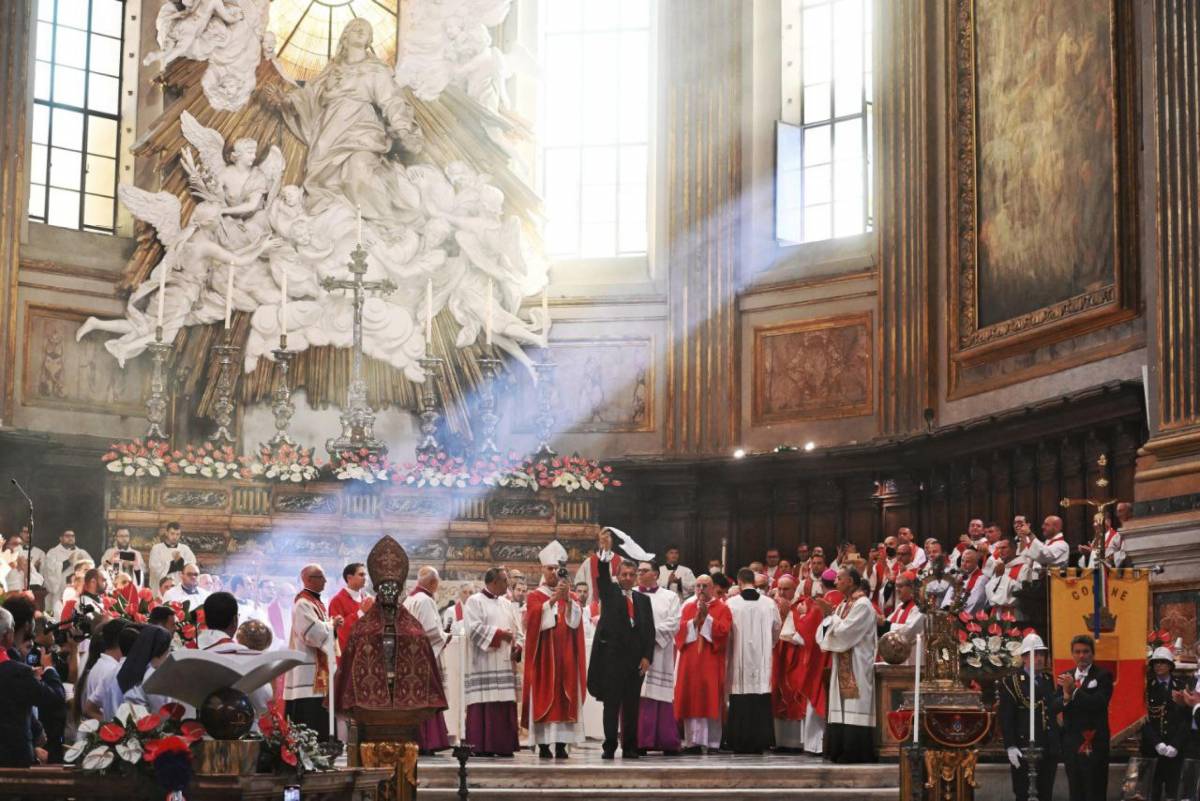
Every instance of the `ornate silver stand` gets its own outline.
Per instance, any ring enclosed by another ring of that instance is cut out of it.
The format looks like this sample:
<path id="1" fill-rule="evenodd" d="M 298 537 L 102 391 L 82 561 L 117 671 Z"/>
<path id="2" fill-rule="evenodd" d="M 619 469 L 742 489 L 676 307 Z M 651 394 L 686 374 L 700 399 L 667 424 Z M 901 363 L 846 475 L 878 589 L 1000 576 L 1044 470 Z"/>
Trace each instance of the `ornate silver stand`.
<path id="1" fill-rule="evenodd" d="M 421 387 L 420 405 L 421 403 L 420 420 L 421 440 L 416 449 L 417 454 L 435 454 L 442 449 L 437 439 L 437 424 L 441 416 L 437 407 L 437 396 L 436 381 L 440 376 L 443 359 L 428 355 L 418 360 L 426 378 Z"/>
<path id="2" fill-rule="evenodd" d="M 915 745 L 910 742 L 902 747 L 903 757 L 906 761 L 909 769 L 909 800 L 914 801 L 922 801 L 925 796 L 923 761 L 923 748 L 919 745 Z M 914 725 L 919 725 L 918 721 L 914 721 Z"/>
<path id="3" fill-rule="evenodd" d="M 146 402 L 148 426 L 145 439 L 167 440 L 167 436 L 164 429 L 167 405 L 165 370 L 165 362 L 173 346 L 162 341 L 162 331 L 159 327 L 156 331 L 156 340 L 148 346 L 152 357 L 152 372 L 150 394 Z"/>
<path id="4" fill-rule="evenodd" d="M 226 339 L 211 347 L 218 359 L 219 367 L 217 386 L 217 397 L 213 407 L 213 418 L 218 427 L 211 439 L 216 443 L 234 444 L 236 439 L 230 432 L 235 406 L 233 391 L 236 379 L 234 356 L 241 350 Z"/>
<path id="5" fill-rule="evenodd" d="M 1030 744 L 1023 752 L 1027 762 L 1028 769 L 1027 780 L 1028 784 L 1027 797 L 1028 801 L 1039 801 L 1037 785 L 1037 776 L 1039 764 L 1043 753 L 1043 749 L 1035 744 Z M 1042 799 L 1042 801 L 1052 801 L 1049 799 Z"/>
<path id="6" fill-rule="evenodd" d="M 375 416 L 367 401 L 367 388 L 362 369 L 362 315 L 366 292 L 388 295 L 396 290 L 396 285 L 388 279 L 380 281 L 364 281 L 367 270 L 367 253 L 359 243 L 351 254 L 351 259 L 348 269 L 352 276 L 351 280 L 326 278 L 320 283 L 327 292 L 337 289 L 352 289 L 354 303 L 352 378 L 348 391 L 347 405 L 340 417 L 342 432 L 338 438 L 326 440 L 326 448 L 333 457 L 344 451 L 359 451 L 365 447 L 372 454 L 386 454 L 387 447 L 375 437 L 373 429 Z"/>
<path id="7" fill-rule="evenodd" d="M 535 457 L 539 461 L 547 461 L 558 455 L 550 444 L 555 420 L 553 409 L 554 376 L 556 365 L 551 359 L 549 349 L 543 349 L 543 361 L 533 364 L 537 378 L 537 396 L 538 410 L 535 419 L 539 442 Z"/>
<path id="8" fill-rule="evenodd" d="M 481 357 L 478 362 L 483 373 L 483 380 L 480 387 L 479 411 L 480 415 L 480 427 L 476 450 L 477 457 L 488 458 L 499 453 L 495 438 L 499 417 L 496 412 L 495 382 L 503 364 L 501 360 L 489 357 Z"/>
<path id="9" fill-rule="evenodd" d="M 287 433 L 295 408 L 290 396 L 289 374 L 291 362 L 296 354 L 286 349 L 286 335 L 281 338 L 280 347 L 272 351 L 277 364 L 277 376 L 272 398 L 272 410 L 275 420 L 276 433 L 268 443 L 273 450 L 282 445 L 295 446 L 295 442 Z"/>

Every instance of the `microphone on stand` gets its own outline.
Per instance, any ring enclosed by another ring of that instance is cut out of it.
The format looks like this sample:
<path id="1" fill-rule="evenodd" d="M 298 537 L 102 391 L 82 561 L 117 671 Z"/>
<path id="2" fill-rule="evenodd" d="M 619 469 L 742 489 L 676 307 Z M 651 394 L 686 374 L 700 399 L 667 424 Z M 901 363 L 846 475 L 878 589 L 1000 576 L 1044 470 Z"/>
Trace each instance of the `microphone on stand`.
<path id="1" fill-rule="evenodd" d="M 23 496 L 27 503 L 29 511 L 28 528 L 29 526 L 29 541 L 26 545 L 27 552 L 25 576 L 26 580 L 25 589 L 30 591 L 31 587 L 32 571 L 34 527 L 34 505 L 30 496 L 23 488 L 16 478 L 10 478 L 11 483 L 16 487 L 19 493 Z"/>

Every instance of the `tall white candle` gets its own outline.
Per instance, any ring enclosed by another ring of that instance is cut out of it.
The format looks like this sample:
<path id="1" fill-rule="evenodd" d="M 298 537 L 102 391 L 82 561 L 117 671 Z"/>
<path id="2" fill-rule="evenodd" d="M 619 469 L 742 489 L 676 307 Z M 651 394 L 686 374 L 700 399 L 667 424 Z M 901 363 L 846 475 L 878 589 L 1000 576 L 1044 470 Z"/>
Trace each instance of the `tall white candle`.
<path id="1" fill-rule="evenodd" d="M 166 280 L 167 269 L 160 267 L 160 275 L 157 302 L 157 326 L 160 330 L 163 326 L 164 316 L 164 307 Z"/>
<path id="2" fill-rule="evenodd" d="M 920 710 L 921 678 L 921 669 L 923 653 L 922 642 L 922 635 L 917 633 L 915 646 L 916 652 L 914 687 L 913 722 L 913 744 L 918 745 L 921 727 Z"/>
<path id="3" fill-rule="evenodd" d="M 232 303 L 233 281 L 233 276 L 234 268 L 232 263 L 227 265 L 228 270 L 227 277 L 227 286 L 225 300 L 225 308 L 224 325 L 225 329 L 229 329 L 231 322 Z"/>
<path id="4" fill-rule="evenodd" d="M 357 206 L 357 243 L 361 245 L 362 239 L 362 219 L 361 206 Z"/>
<path id="5" fill-rule="evenodd" d="M 543 318 L 543 329 L 548 328 L 549 324 L 548 295 L 548 285 L 542 289 L 541 306 Z"/>
<path id="6" fill-rule="evenodd" d="M 1036 684 L 1035 677 L 1036 651 L 1030 651 L 1029 674 L 1030 685 L 1029 696 L 1030 704 L 1029 727 L 1029 746 L 1034 746 L 1036 741 L 1035 719 L 1036 715 Z"/>
<path id="7" fill-rule="evenodd" d="M 489 278 L 488 287 L 488 292 L 486 310 L 486 344 L 490 347 L 492 344 L 493 314 L 493 297 L 494 293 L 493 284 L 493 280 Z"/>
<path id="8" fill-rule="evenodd" d="M 428 279 L 426 290 L 426 350 L 428 354 L 432 355 L 433 322 L 433 294 L 432 279 Z"/>
<path id="9" fill-rule="evenodd" d="M 337 733 L 336 729 L 334 683 L 336 667 L 336 636 L 329 638 L 326 653 L 328 669 L 327 692 L 330 739 L 337 739 Z"/>
<path id="10" fill-rule="evenodd" d="M 287 330 L 287 313 L 288 291 L 288 276 L 286 268 L 282 271 L 281 290 L 282 294 L 281 301 L 280 320 L 281 338 L 281 342 L 286 338 Z"/>

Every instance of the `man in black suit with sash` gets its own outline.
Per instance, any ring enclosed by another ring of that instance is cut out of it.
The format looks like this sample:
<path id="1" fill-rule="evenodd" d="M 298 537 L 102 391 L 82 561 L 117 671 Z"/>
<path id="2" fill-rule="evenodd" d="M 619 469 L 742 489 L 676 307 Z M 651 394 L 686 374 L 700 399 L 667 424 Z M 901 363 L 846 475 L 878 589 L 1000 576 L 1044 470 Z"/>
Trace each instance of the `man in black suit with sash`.
<path id="1" fill-rule="evenodd" d="M 1029 661 L 1035 658 L 1036 693 L 1035 740 L 1042 753 L 1037 768 L 1037 796 L 1040 801 L 1051 801 L 1058 764 L 1061 754 L 1058 714 L 1062 709 L 1061 699 L 1057 693 L 1051 676 L 1044 673 L 1046 647 L 1038 634 L 1030 633 L 1023 639 L 1020 651 L 1024 666 L 1019 673 L 1008 675 L 1000 682 L 997 692 L 999 700 L 999 715 L 1003 741 L 1011 766 L 1010 770 L 1015 801 L 1028 801 L 1028 766 L 1026 749 L 1029 745 L 1030 691 L 1029 672 Z"/>
<path id="2" fill-rule="evenodd" d="M 1072 638 L 1071 653 L 1076 665 L 1075 669 L 1058 677 L 1059 693 L 1062 699 L 1064 716 L 1062 743 L 1064 764 L 1068 781 L 1070 801 L 1094 801 L 1107 798 L 1110 743 L 1108 708 L 1113 693 L 1113 675 L 1094 664 L 1095 642 L 1091 636 L 1082 634 Z"/>
<path id="3" fill-rule="evenodd" d="M 587 691 L 603 703 L 603 759 L 612 759 L 617 746 L 618 721 L 620 721 L 623 759 L 638 757 L 639 698 L 643 680 L 652 660 L 655 642 L 652 605 L 647 595 L 633 591 L 636 580 L 636 560 L 622 559 L 615 584 L 610 573 L 611 551 L 599 551 L 597 593 L 600 603 L 600 615 L 596 626 L 587 678 Z"/>

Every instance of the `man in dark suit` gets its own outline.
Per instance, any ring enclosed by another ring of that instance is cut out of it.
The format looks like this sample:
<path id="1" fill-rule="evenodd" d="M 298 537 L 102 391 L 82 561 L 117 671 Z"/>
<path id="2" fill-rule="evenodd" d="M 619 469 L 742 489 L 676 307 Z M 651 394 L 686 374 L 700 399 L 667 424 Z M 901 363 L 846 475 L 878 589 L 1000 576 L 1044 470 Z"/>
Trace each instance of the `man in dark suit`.
<path id="1" fill-rule="evenodd" d="M 64 689 L 55 669 L 49 666 L 49 655 L 44 658 L 43 665 L 36 670 L 23 663 L 20 658 L 12 658 L 10 650 L 14 640 L 14 621 L 8 610 L 0 606 L 0 687 L 4 688 L 0 695 L 0 767 L 28 767 L 35 762 L 31 709 L 37 707 L 65 713 Z"/>
<path id="2" fill-rule="evenodd" d="M 1042 753 L 1037 769 L 1037 796 L 1040 801 L 1051 801 L 1058 763 L 1061 755 L 1060 739 L 1061 735 L 1057 718 L 1062 706 L 1051 676 L 1042 672 L 1045 665 L 1046 647 L 1038 634 L 1030 633 L 1023 640 L 1021 650 L 1024 666 L 1019 673 L 1006 676 L 1000 683 L 997 692 L 999 700 L 999 715 L 1003 741 L 1011 766 L 1010 770 L 1015 801 L 1026 801 L 1028 797 L 1028 761 L 1030 702 L 1029 661 L 1036 658 L 1035 740 Z"/>
<path id="3" fill-rule="evenodd" d="M 603 703 L 603 759 L 612 759 L 617 746 L 618 721 L 620 721 L 623 758 L 632 759 L 638 756 L 637 736 L 639 716 L 639 700 L 642 682 L 652 660 L 655 642 L 652 607 L 648 596 L 633 591 L 636 579 L 636 561 L 628 559 L 621 560 L 616 584 L 612 580 L 610 572 L 611 551 L 600 551 L 598 565 L 597 594 L 601 604 L 599 619 L 596 626 L 587 678 L 587 691 Z"/>
<path id="4" fill-rule="evenodd" d="M 1078 635 L 1072 639 L 1071 652 L 1076 665 L 1075 670 L 1059 675 L 1058 682 L 1064 716 L 1062 742 L 1064 765 L 1068 781 L 1070 801 L 1092 801 L 1107 798 L 1110 740 L 1108 709 L 1113 690 L 1113 675 L 1093 664 L 1096 643 L 1090 635 Z"/>

